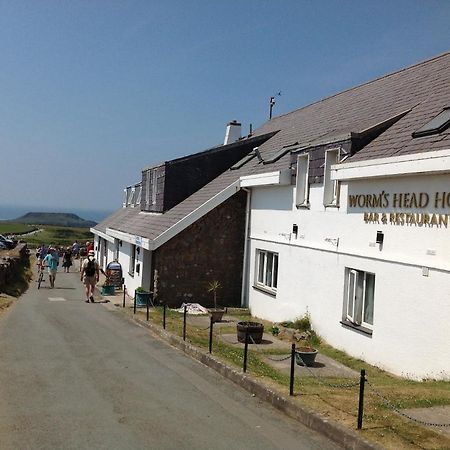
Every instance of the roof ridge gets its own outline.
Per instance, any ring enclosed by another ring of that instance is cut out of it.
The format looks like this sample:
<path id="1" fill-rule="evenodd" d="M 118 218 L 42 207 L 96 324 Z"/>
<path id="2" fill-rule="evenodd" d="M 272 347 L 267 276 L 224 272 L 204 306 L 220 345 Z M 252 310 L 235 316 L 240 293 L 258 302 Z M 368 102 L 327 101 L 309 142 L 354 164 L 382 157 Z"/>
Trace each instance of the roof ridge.
<path id="1" fill-rule="evenodd" d="M 380 80 L 397 74 L 411 69 L 418 66 L 430 63 L 435 60 L 441 58 L 445 56 L 450 55 L 450 50 L 428 59 L 420 61 L 411 65 L 394 71 L 365 82 L 328 96 L 303 106 L 294 110 L 278 116 L 274 117 L 273 120 L 284 117 L 297 112 L 311 106 L 322 102 L 359 88 L 363 86 L 368 85 L 375 82 Z"/>

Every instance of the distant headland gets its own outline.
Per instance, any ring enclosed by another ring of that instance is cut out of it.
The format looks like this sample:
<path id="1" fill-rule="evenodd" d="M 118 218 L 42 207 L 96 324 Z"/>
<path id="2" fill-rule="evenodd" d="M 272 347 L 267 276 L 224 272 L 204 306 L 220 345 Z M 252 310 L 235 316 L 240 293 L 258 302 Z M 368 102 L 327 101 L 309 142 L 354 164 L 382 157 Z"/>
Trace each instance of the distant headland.
<path id="1" fill-rule="evenodd" d="M 65 213 L 35 212 L 29 212 L 24 215 L 9 221 L 12 222 L 25 224 L 42 225 L 51 225 L 71 227 L 88 228 L 93 227 L 98 223 L 93 221 L 83 219 L 77 215 L 72 213 Z"/>

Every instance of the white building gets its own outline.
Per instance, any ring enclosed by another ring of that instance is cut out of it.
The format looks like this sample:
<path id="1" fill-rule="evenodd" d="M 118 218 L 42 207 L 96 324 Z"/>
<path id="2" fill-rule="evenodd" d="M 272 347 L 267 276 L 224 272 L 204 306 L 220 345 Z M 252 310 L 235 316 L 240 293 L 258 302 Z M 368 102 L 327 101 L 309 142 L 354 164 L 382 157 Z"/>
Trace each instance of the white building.
<path id="1" fill-rule="evenodd" d="M 332 346 L 396 374 L 416 378 L 450 378 L 450 90 L 450 52 L 340 93 L 271 120 L 255 131 L 251 139 L 261 139 L 246 156 L 172 208 L 158 214 L 133 208 L 123 208 L 94 229 L 99 250 L 110 257 L 118 255 L 124 268 L 133 266 L 134 272 L 128 278 L 133 287 L 154 285 L 153 257 L 159 252 L 164 257 L 163 245 L 178 237 L 182 249 L 183 230 L 190 230 L 191 245 L 184 254 L 197 250 L 196 232 L 202 233 L 202 246 L 217 237 L 207 227 L 195 229 L 195 225 L 236 197 L 241 189 L 247 193 L 247 208 L 226 209 L 227 214 L 217 214 L 214 224 L 216 232 L 226 231 L 229 212 L 245 217 L 245 226 L 233 228 L 243 235 L 242 288 L 241 305 L 250 307 L 254 316 L 274 321 L 292 320 L 308 312 L 316 331 Z M 233 245 L 221 245 L 217 238 L 211 255 L 223 263 L 235 251 Z M 175 286 L 186 266 L 181 261 L 165 279 Z M 196 274 L 192 264 L 185 284 L 205 272 L 205 266 Z M 229 243 L 241 242 L 236 240 L 229 236 Z M 237 262 L 228 265 L 236 270 Z"/>
<path id="2" fill-rule="evenodd" d="M 246 258 L 245 299 L 254 315 L 272 321 L 292 320 L 309 313 L 315 330 L 331 345 L 367 362 L 396 374 L 417 379 L 430 378 L 450 378 L 450 111 L 450 54 L 439 57 L 350 90 L 279 118 L 280 133 L 259 148 L 269 170 L 275 150 L 290 149 L 277 163 L 277 169 L 241 177 L 241 185 L 249 189 L 250 208 Z M 284 130 L 288 130 L 290 142 L 298 141 L 290 147 L 278 142 Z M 340 133 L 327 132 L 329 120 L 336 120 Z M 290 168 L 295 181 L 286 181 L 285 171 Z M 304 139 L 304 134 L 316 134 L 317 139 Z M 339 108 L 342 112 L 337 120 L 334 115 Z"/>

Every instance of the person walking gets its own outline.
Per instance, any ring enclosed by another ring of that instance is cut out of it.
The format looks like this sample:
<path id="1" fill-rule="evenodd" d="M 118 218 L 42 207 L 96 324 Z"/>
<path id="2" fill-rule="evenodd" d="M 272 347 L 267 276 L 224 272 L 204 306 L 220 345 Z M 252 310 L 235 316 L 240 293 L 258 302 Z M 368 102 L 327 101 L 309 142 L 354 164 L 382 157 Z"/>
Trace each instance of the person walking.
<path id="1" fill-rule="evenodd" d="M 99 281 L 99 274 L 100 270 L 99 265 L 95 258 L 95 254 L 94 250 L 90 250 L 87 257 L 82 264 L 80 278 L 86 288 L 86 303 L 94 302 L 94 291 L 96 283 Z"/>
<path id="2" fill-rule="evenodd" d="M 75 259 L 79 259 L 80 245 L 78 242 L 79 241 L 75 241 L 72 246 L 72 252 Z"/>
<path id="3" fill-rule="evenodd" d="M 63 254 L 63 262 L 62 267 L 64 268 L 64 272 L 69 274 L 69 270 L 72 264 L 72 249 L 69 245 L 69 247 L 67 247 Z"/>
<path id="4" fill-rule="evenodd" d="M 42 265 L 48 267 L 48 271 L 50 284 L 50 288 L 54 288 L 58 264 L 59 264 L 59 260 L 58 255 L 55 249 L 56 248 L 51 247 L 50 249 L 49 247 L 48 253 L 42 261 Z"/>

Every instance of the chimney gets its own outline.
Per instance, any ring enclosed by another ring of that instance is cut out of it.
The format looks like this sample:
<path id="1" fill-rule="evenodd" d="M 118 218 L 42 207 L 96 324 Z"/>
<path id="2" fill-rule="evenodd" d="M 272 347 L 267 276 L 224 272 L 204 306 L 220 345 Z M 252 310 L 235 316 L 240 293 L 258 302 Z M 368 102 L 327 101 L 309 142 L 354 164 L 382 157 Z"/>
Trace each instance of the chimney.
<path id="1" fill-rule="evenodd" d="M 238 123 L 235 119 L 227 124 L 226 132 L 224 141 L 224 145 L 230 144 L 234 142 L 235 142 L 241 138 L 241 123 Z"/>

